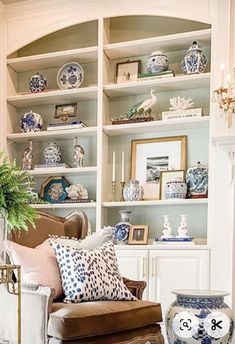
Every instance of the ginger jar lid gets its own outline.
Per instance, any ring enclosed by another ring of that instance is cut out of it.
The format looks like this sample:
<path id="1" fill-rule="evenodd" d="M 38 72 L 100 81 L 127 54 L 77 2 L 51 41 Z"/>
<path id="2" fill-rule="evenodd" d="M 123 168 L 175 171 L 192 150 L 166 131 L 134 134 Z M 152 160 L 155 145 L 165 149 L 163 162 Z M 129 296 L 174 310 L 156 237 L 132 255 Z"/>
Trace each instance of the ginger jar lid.
<path id="1" fill-rule="evenodd" d="M 201 53 L 202 49 L 198 44 L 197 41 L 193 41 L 193 42 L 187 52 L 193 51 L 197 50 L 195 51 L 200 51 Z"/>

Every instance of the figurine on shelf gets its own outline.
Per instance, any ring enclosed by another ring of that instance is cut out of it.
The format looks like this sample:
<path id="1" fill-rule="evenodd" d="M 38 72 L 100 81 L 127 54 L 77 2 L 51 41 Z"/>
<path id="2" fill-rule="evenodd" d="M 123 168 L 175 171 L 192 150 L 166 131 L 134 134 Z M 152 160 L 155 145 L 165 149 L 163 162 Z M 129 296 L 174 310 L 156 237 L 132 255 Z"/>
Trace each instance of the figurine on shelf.
<path id="1" fill-rule="evenodd" d="M 181 217 L 180 227 L 178 229 L 178 236 L 177 234 L 176 238 L 190 238 L 187 234 L 188 231 L 187 226 L 187 219 L 186 221 L 187 215 L 180 215 Z"/>
<path id="2" fill-rule="evenodd" d="M 120 115 L 121 116 L 117 119 L 113 120 L 112 121 L 113 124 L 117 124 L 121 121 L 138 121 L 153 120 L 153 117 L 151 116 L 150 115 L 152 111 L 153 106 L 155 105 L 157 101 L 157 97 L 154 95 L 155 91 L 153 88 L 150 93 L 151 97 L 136 104 L 126 112 Z"/>
<path id="3" fill-rule="evenodd" d="M 193 99 L 189 97 L 185 97 L 177 96 L 178 97 L 170 98 L 169 101 L 171 106 L 169 107 L 169 111 L 166 111 L 162 112 L 162 120 L 169 120 L 184 119 L 197 118 L 202 116 L 202 108 L 194 108 L 194 103 Z"/>
<path id="4" fill-rule="evenodd" d="M 73 199 L 88 199 L 88 192 L 86 188 L 83 185 L 79 184 L 73 184 L 75 185 L 71 185 L 65 189 L 68 194 L 68 198 Z"/>
<path id="5" fill-rule="evenodd" d="M 84 156 L 85 154 L 84 148 L 80 145 L 78 141 L 78 137 L 75 137 L 74 140 L 74 147 L 73 145 L 74 151 L 74 157 L 73 155 L 74 161 L 74 167 L 83 167 Z"/>
<path id="6" fill-rule="evenodd" d="M 50 166 L 52 166 L 61 163 L 61 151 L 59 146 L 54 142 L 49 142 L 46 146 L 43 153 L 44 160 L 44 164 Z"/>
<path id="7" fill-rule="evenodd" d="M 23 153 L 22 160 L 22 169 L 25 170 L 30 170 L 32 169 L 32 165 L 33 153 L 32 155 L 33 149 L 33 145 L 32 140 L 29 140 L 29 147 L 26 148 Z"/>
<path id="8" fill-rule="evenodd" d="M 171 238 L 173 238 L 172 233 L 172 229 L 170 225 L 169 219 L 169 215 L 163 215 L 164 221 L 163 225 L 165 229 L 162 231 L 163 233 L 162 237 L 161 235 L 161 240 L 173 239 Z"/>
<path id="9" fill-rule="evenodd" d="M 170 98 L 169 100 L 171 107 L 170 106 L 169 110 L 177 111 L 175 110 L 185 110 L 193 107 L 194 105 L 193 99 L 189 97 L 190 98 L 183 97 L 177 96 L 179 97 Z"/>

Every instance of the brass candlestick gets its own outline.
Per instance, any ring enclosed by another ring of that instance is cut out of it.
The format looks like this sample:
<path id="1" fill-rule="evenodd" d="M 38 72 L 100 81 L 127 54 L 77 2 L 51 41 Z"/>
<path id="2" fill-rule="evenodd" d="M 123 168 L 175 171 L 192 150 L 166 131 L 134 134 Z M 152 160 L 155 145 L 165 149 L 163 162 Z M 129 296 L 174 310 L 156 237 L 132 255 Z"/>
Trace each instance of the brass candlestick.
<path id="1" fill-rule="evenodd" d="M 122 181 L 120 182 L 121 186 L 121 191 L 122 189 L 121 193 L 122 197 L 121 195 L 121 201 L 125 201 L 123 195 L 123 193 L 125 185 L 125 181 Z"/>
<path id="2" fill-rule="evenodd" d="M 112 195 L 111 202 L 115 202 L 116 200 L 115 199 L 116 185 L 116 181 L 112 181 Z"/>

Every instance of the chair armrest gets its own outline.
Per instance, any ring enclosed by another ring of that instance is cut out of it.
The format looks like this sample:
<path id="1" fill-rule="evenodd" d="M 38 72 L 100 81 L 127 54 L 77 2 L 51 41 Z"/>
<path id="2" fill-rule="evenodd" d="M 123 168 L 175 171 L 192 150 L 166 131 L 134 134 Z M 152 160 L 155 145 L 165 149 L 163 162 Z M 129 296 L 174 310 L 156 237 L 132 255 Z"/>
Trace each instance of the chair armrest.
<path id="1" fill-rule="evenodd" d="M 47 330 L 48 318 L 51 311 L 53 298 L 53 290 L 48 287 L 46 287 L 34 284 L 23 284 L 21 290 L 21 308 L 22 330 L 22 343 L 46 344 L 47 340 Z M 7 340 L 11 342 L 17 342 L 17 308 L 18 296 L 10 294 L 8 292 L 5 284 L 1 284 L 0 289 L 0 340 Z"/>
<path id="2" fill-rule="evenodd" d="M 123 281 L 126 286 L 132 294 L 138 298 L 140 301 L 142 298 L 143 294 L 145 287 L 146 289 L 147 283 L 144 281 L 135 281 L 128 279 L 124 277 L 123 276 Z"/>

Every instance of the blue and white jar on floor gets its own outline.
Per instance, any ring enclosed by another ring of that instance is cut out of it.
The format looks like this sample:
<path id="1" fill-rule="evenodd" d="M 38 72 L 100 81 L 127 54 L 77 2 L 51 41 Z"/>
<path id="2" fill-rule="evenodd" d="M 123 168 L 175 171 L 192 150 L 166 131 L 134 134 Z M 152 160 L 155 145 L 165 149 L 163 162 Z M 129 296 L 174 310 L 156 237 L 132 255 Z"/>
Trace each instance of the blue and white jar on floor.
<path id="1" fill-rule="evenodd" d="M 143 187 L 140 185 L 138 180 L 132 179 L 130 181 L 125 187 L 123 191 L 123 197 L 125 201 L 138 201 L 143 199 L 144 191 Z"/>
<path id="2" fill-rule="evenodd" d="M 202 52 L 202 48 L 198 45 L 197 41 L 194 41 L 188 50 L 187 53 L 181 62 L 181 68 L 184 73 L 188 75 L 191 74 L 196 74 L 204 72 L 205 69 L 207 64 L 208 59 L 207 58 Z"/>
<path id="3" fill-rule="evenodd" d="M 166 314 L 166 327 L 168 340 L 169 344 L 227 344 L 231 343 L 234 329 L 234 319 L 232 311 L 224 301 L 224 297 L 228 295 L 228 293 L 217 291 L 189 290 L 180 290 L 172 292 L 177 295 L 176 301 L 170 306 Z"/>
<path id="4" fill-rule="evenodd" d="M 117 244 L 127 244 L 129 235 L 130 228 L 131 224 L 129 223 L 129 219 L 131 212 L 132 211 L 121 210 L 123 211 L 119 211 L 119 212 L 121 216 L 121 221 L 115 226 L 113 234 L 115 240 Z"/>

